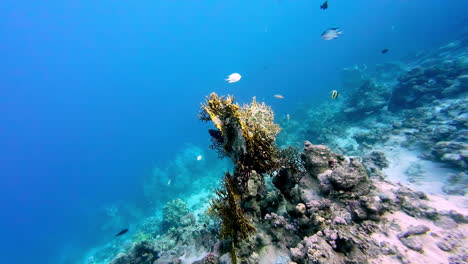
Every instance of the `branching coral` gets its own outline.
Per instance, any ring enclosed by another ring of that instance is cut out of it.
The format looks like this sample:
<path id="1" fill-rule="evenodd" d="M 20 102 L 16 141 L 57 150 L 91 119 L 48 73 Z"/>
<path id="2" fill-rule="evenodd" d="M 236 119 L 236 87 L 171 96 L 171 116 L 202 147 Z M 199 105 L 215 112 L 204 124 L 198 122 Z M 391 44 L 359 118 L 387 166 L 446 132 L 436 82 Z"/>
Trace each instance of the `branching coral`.
<path id="1" fill-rule="evenodd" d="M 232 263 L 237 263 L 236 245 L 240 240 L 248 238 L 250 234 L 254 233 L 256 229 L 245 216 L 243 211 L 239 204 L 239 196 L 236 194 L 232 177 L 229 173 L 226 173 L 221 188 L 215 191 L 217 196 L 211 203 L 210 213 L 221 218 L 222 222 L 221 231 L 221 235 L 223 239 L 230 238 L 232 242 L 231 255 Z"/>
<path id="2" fill-rule="evenodd" d="M 205 121 L 209 118 L 212 121 L 219 132 L 210 131 L 213 141 L 212 148 L 220 151 L 222 145 L 222 151 L 234 161 L 238 174 L 242 176 L 249 175 L 253 169 L 258 173 L 265 173 L 277 168 L 277 149 L 275 143 L 276 137 L 280 130 L 279 126 L 273 122 L 274 118 L 274 114 L 271 108 L 263 103 L 258 103 L 254 97 L 252 102 L 241 107 L 236 103 L 234 103 L 234 97 L 230 96 L 225 96 L 219 97 L 216 93 L 212 93 L 203 105 L 199 118 Z"/>
<path id="3" fill-rule="evenodd" d="M 301 173 L 305 172 L 305 169 L 302 162 L 298 148 L 291 146 L 289 146 L 285 148 L 280 150 L 278 154 L 279 163 L 281 167 L 282 168 L 290 170 L 293 174 L 297 173 Z"/>

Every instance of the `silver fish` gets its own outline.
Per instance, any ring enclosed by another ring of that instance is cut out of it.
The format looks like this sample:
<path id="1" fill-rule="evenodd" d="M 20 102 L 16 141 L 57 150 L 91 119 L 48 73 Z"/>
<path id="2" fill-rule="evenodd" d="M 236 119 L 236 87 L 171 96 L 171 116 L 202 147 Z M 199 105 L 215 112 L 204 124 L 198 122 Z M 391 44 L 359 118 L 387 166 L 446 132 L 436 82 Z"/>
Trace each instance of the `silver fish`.
<path id="1" fill-rule="evenodd" d="M 328 29 L 322 33 L 322 38 L 325 40 L 330 40 L 338 38 L 338 36 L 342 34 L 343 32 L 338 28 L 331 28 L 329 29 Z"/>

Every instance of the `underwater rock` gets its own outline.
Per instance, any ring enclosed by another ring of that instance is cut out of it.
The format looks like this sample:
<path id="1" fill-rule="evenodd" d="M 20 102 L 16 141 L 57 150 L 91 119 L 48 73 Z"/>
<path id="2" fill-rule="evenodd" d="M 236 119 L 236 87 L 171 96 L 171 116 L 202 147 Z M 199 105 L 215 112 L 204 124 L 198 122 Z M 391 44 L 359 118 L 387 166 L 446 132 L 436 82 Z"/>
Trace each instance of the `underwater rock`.
<path id="1" fill-rule="evenodd" d="M 358 157 L 350 157 L 350 163 L 343 166 L 340 166 L 333 170 L 331 174 L 329 175 L 329 179 L 335 190 L 349 190 L 355 188 L 359 184 L 367 181 L 367 175 L 364 167 L 360 162 Z"/>
<path id="2" fill-rule="evenodd" d="M 399 234 L 398 235 L 399 238 L 405 238 L 414 235 L 419 235 L 424 234 L 430 231 L 429 227 L 422 225 L 414 226 L 410 225 L 407 231 L 403 232 Z"/>
<path id="3" fill-rule="evenodd" d="M 164 207 L 163 210 L 162 231 L 166 231 L 171 228 L 175 228 L 187 226 L 195 224 L 195 219 L 193 215 L 187 207 L 184 201 L 180 199 L 176 199 L 167 203 Z"/>
<path id="4" fill-rule="evenodd" d="M 159 258 L 159 251 L 155 248 L 154 244 L 147 241 L 143 241 L 138 243 L 134 243 L 131 248 L 125 253 L 120 253 L 108 264 L 151 264 Z"/>
<path id="5" fill-rule="evenodd" d="M 384 152 L 378 151 L 372 151 L 364 156 L 363 159 L 363 163 L 366 168 L 368 173 L 370 177 L 376 177 L 385 178 L 384 174 L 382 170 L 388 167 L 389 163 L 386 157 Z"/>
<path id="6" fill-rule="evenodd" d="M 442 188 L 443 192 L 454 195 L 465 195 L 466 193 L 466 189 L 468 189 L 468 174 L 464 172 L 459 172 L 461 173 L 455 174 L 453 173 L 449 175 L 448 180 L 448 181 Z"/>
<path id="7" fill-rule="evenodd" d="M 334 251 L 330 245 L 326 241 L 326 240 L 316 235 L 312 235 L 314 236 L 306 237 L 294 248 L 290 249 L 292 260 L 300 264 L 345 264 L 344 259 L 333 253 Z"/>
<path id="8" fill-rule="evenodd" d="M 419 107 L 438 99 L 453 95 L 457 95 L 467 91 L 464 78 L 456 79 L 468 68 L 465 68 L 456 62 L 452 62 L 446 61 L 445 64 L 441 61 L 437 61 L 432 65 L 416 67 L 408 71 L 399 78 L 399 82 L 394 88 L 388 107 L 392 111 L 399 111 L 403 109 Z M 443 63 L 445 67 L 440 67 Z"/>
<path id="9" fill-rule="evenodd" d="M 439 157 L 443 161 L 445 161 L 454 165 L 465 169 L 468 168 L 468 144 L 460 142 L 450 141 L 441 141 L 436 143 L 432 150 L 433 154 Z"/>
<path id="10" fill-rule="evenodd" d="M 301 153 L 301 158 L 304 162 L 304 166 L 308 173 L 313 177 L 317 178 L 319 174 L 323 173 L 327 170 L 335 167 L 338 162 L 342 162 L 345 160 L 343 156 L 332 153 L 330 149 L 326 146 L 322 145 L 314 145 L 308 141 L 304 141 L 304 147 L 302 155 Z"/>
<path id="11" fill-rule="evenodd" d="M 372 146 L 380 142 L 384 142 L 389 139 L 388 133 L 386 133 L 380 129 L 372 129 L 371 131 L 365 132 L 356 133 L 353 137 L 360 146 L 360 147 L 364 147 L 372 150 Z"/>
<path id="12" fill-rule="evenodd" d="M 389 89 L 383 85 L 379 84 L 372 80 L 366 80 L 359 88 L 353 91 L 348 99 L 343 106 L 343 118 L 346 120 L 356 120 L 363 119 L 371 115 L 375 114 L 379 111 L 386 107 L 390 97 L 391 93 Z"/>
<path id="13" fill-rule="evenodd" d="M 399 239 L 403 245 L 404 245 L 408 248 L 414 250 L 414 251 L 423 252 L 423 247 L 422 243 L 417 240 L 416 238 L 412 237 L 401 237 L 403 238 L 399 238 Z"/>
<path id="14" fill-rule="evenodd" d="M 455 248 L 461 246 L 461 241 L 464 237 L 462 233 L 456 230 L 449 230 L 442 238 L 440 241 L 436 242 L 437 247 L 444 251 L 450 251 Z"/>
<path id="15" fill-rule="evenodd" d="M 411 163 L 409 167 L 405 170 L 405 174 L 407 175 L 408 179 L 408 181 L 412 183 L 421 182 L 423 179 L 425 172 L 422 165 L 420 163 L 414 162 L 415 163 Z"/>

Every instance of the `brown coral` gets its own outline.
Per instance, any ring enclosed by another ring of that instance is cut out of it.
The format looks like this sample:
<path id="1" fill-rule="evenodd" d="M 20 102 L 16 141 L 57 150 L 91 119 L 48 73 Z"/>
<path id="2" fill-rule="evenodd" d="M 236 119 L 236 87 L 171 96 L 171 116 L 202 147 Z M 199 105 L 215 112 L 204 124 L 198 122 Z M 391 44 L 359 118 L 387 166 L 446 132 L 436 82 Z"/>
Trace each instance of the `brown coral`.
<path id="1" fill-rule="evenodd" d="M 255 98 L 248 104 L 241 106 L 234 102 L 234 97 L 230 96 L 223 96 L 219 97 L 216 93 L 212 93 L 202 105 L 202 110 L 198 118 L 205 121 L 211 120 L 220 133 L 209 132 L 212 136 L 216 134 L 215 142 L 211 145 L 218 149 L 222 148 L 226 156 L 230 157 L 236 166 L 236 176 L 239 175 L 247 180 L 252 170 L 258 173 L 264 173 L 272 171 L 278 167 L 277 155 L 278 151 L 275 144 L 276 137 L 280 130 L 279 126 L 273 122 L 274 118 L 274 114 L 271 108 L 263 103 L 258 103 Z"/>
<path id="2" fill-rule="evenodd" d="M 248 238 L 250 234 L 254 233 L 256 229 L 245 216 L 243 211 L 239 204 L 239 197 L 235 191 L 232 176 L 227 172 L 223 181 L 222 187 L 216 191 L 217 198 L 213 199 L 210 210 L 211 213 L 221 218 L 222 222 L 221 231 L 221 235 L 223 239 L 230 238 L 232 242 L 231 257 L 233 263 L 237 263 L 236 245 L 240 240 Z"/>

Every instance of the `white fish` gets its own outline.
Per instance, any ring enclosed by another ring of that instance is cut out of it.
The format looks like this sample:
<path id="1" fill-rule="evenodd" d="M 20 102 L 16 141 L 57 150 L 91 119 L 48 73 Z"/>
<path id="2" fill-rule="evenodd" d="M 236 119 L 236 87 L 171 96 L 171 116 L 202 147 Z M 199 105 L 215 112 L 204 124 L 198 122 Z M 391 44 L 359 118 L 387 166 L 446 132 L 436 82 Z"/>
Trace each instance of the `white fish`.
<path id="1" fill-rule="evenodd" d="M 196 159 L 198 160 L 196 161 L 199 161 L 203 159 L 202 155 L 198 155 Z"/>
<path id="2" fill-rule="evenodd" d="M 238 81 L 243 77 L 238 73 L 233 73 L 229 75 L 227 79 L 224 79 L 229 83 L 233 83 Z"/>
<path id="3" fill-rule="evenodd" d="M 322 38 L 325 40 L 330 40 L 338 38 L 343 32 L 338 28 L 331 28 L 329 29 L 328 29 L 322 33 Z"/>
<path id="4" fill-rule="evenodd" d="M 173 178 L 169 179 L 168 183 L 167 184 L 169 187 L 171 185 L 172 179 Z"/>

